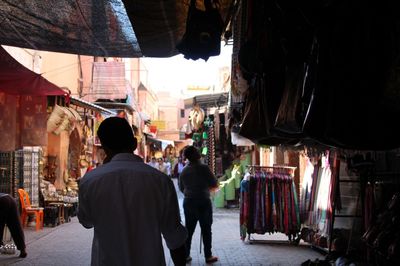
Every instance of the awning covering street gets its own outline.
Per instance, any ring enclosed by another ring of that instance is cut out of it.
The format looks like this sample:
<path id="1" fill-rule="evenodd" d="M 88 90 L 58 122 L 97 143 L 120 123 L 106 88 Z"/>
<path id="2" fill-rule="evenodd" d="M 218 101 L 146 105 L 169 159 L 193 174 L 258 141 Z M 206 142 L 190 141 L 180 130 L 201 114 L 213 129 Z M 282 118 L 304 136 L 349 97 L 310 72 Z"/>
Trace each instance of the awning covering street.
<path id="1" fill-rule="evenodd" d="M 117 57 L 138 57 L 142 55 L 130 22 L 126 14 L 124 6 L 120 0 L 81 0 L 77 1 L 61 0 L 38 0 L 34 1 L 24 0 L 1 0 L 0 5 L 0 44 L 40 50 L 87 55 Z"/>
<path id="2" fill-rule="evenodd" d="M 86 55 L 109 57 L 170 57 L 178 53 L 175 47 L 184 34 L 189 1 L 161 0 L 83 0 L 76 1 L 64 0 L 37 0 L 33 1 L 25 0 L 1 0 L 0 5 L 0 44 L 32 49 Z M 225 18 L 232 0 L 220 0 L 220 11 L 223 18 Z"/>
<path id="3" fill-rule="evenodd" d="M 17 95 L 63 95 L 67 93 L 54 84 L 45 79 L 41 75 L 34 72 L 25 67 L 15 60 L 5 49 L 0 46 L 0 91 L 8 94 Z"/>

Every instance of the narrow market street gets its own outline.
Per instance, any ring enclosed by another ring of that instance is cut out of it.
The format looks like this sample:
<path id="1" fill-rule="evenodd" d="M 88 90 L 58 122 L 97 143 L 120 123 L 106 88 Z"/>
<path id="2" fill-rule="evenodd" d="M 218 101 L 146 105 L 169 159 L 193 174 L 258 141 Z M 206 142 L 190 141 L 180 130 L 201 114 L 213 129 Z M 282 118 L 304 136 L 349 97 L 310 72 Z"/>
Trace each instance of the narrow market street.
<path id="1" fill-rule="evenodd" d="M 247 242 L 241 242 L 239 234 L 239 209 L 231 209 L 217 208 L 214 212 L 213 235 L 213 251 L 215 255 L 219 257 L 219 261 L 213 265 L 299 265 L 303 262 L 309 259 L 313 260 L 324 257 L 306 245 L 293 246 L 286 244 L 281 244 L 281 240 L 287 239 L 283 234 L 271 235 L 252 235 L 252 238 L 260 240 L 276 241 L 276 244 L 272 243 L 264 244 L 250 244 Z M 20 259 L 15 255 L 0 255 L 0 265 L 72 265 L 90 265 L 91 243 L 93 235 L 93 230 L 87 230 L 80 225 L 75 216 L 70 222 L 54 227 L 44 227 L 44 229 L 38 232 L 34 231 L 33 227 L 25 228 L 28 257 L 24 259 Z M 203 251 L 199 252 L 200 246 L 200 231 L 198 226 L 193 238 L 191 255 L 193 259 L 189 265 L 205 265 L 203 255 Z M 167 265 L 173 265 L 169 255 L 168 249 L 164 246 Z M 179 203 L 182 204 L 183 196 L 178 190 Z"/>

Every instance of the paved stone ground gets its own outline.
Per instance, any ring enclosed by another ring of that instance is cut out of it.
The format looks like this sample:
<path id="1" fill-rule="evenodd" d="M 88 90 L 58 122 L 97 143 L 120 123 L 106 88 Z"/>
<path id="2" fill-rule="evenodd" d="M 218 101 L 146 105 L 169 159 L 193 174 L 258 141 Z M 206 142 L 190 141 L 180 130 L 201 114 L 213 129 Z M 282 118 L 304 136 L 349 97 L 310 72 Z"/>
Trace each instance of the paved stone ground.
<path id="1" fill-rule="evenodd" d="M 288 244 L 282 244 L 287 238 L 283 235 L 278 234 L 270 235 L 252 235 L 252 238 L 269 243 L 257 243 L 251 244 L 247 241 L 244 242 L 240 240 L 239 231 L 239 209 L 215 209 L 214 213 L 213 236 L 213 254 L 219 257 L 219 261 L 213 265 L 232 265 L 237 266 L 244 265 L 300 265 L 304 260 L 324 257 L 306 245 L 293 246 Z M 58 265 L 62 266 L 75 265 L 90 265 L 91 242 L 93 235 L 93 230 L 87 230 L 80 225 L 75 217 L 71 222 L 52 228 L 45 227 L 44 229 L 37 232 L 32 228 L 25 229 L 28 257 L 24 259 L 17 258 L 17 255 L 0 255 L 0 265 L 33 265 L 37 266 L 48 265 Z M 197 266 L 205 264 L 202 250 L 200 255 L 200 229 L 198 225 L 193 238 L 191 254 L 193 260 L 189 265 Z M 173 265 L 169 255 L 168 249 L 165 249 L 167 265 Z M 182 203 L 182 194 L 178 192 L 181 205 Z"/>

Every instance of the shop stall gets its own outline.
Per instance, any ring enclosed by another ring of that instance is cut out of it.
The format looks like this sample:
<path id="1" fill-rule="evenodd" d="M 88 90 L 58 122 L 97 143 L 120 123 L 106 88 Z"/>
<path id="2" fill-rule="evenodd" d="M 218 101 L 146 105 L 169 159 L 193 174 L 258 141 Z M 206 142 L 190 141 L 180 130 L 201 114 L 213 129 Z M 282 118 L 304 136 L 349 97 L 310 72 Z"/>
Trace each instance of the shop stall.
<path id="1" fill-rule="evenodd" d="M 0 145 L 1 192 L 8 193 L 17 198 L 17 189 L 22 188 L 27 191 L 32 203 L 38 205 L 39 203 L 39 191 L 40 183 L 43 173 L 43 156 L 46 151 L 46 147 L 48 143 L 46 122 L 47 120 L 47 97 L 54 96 L 64 97 L 66 91 L 49 82 L 40 75 L 26 68 L 18 62 L 6 52 L 4 48 L 0 46 L 0 134 L 2 138 Z"/>
<path id="2" fill-rule="evenodd" d="M 74 214 L 76 210 L 78 199 L 78 183 L 87 171 L 96 167 L 96 165 L 101 164 L 103 159 L 100 146 L 95 133 L 100 123 L 108 116 L 116 115 L 115 113 L 104 108 L 73 97 L 69 99 L 69 103 L 65 98 L 54 97 L 49 99 L 49 116 L 47 122 L 47 130 L 48 142 L 46 156 L 44 162 L 44 172 L 41 192 L 43 195 L 43 205 L 46 207 L 54 207 L 58 209 L 57 221 L 61 223 L 68 220 L 68 213 Z M 50 221 L 52 225 L 55 221 Z"/>

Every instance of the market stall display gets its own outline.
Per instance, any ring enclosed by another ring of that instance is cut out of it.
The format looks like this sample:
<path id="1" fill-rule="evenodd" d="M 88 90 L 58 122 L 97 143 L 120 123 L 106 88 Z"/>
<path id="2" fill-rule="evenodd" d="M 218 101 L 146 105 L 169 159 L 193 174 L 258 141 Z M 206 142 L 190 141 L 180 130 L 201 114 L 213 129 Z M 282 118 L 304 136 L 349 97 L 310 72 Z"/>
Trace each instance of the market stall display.
<path id="1" fill-rule="evenodd" d="M 250 234 L 260 234 L 281 232 L 287 235 L 290 241 L 295 240 L 300 232 L 300 224 L 299 213 L 296 190 L 293 180 L 293 172 L 295 167 L 278 166 L 268 167 L 253 165 L 249 165 L 249 170 L 241 184 L 240 226 L 240 231 L 241 239 L 245 240 L 247 236 L 250 242 Z"/>

